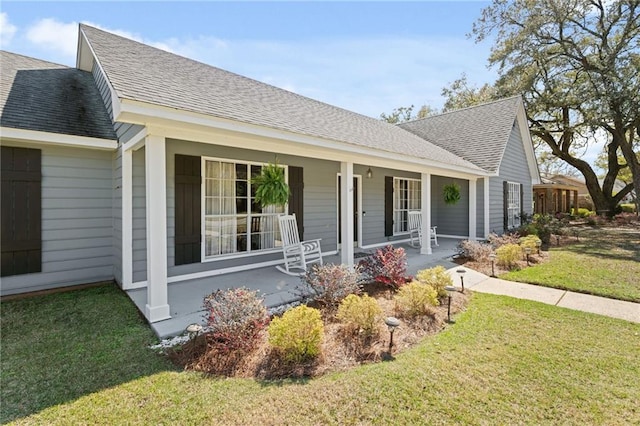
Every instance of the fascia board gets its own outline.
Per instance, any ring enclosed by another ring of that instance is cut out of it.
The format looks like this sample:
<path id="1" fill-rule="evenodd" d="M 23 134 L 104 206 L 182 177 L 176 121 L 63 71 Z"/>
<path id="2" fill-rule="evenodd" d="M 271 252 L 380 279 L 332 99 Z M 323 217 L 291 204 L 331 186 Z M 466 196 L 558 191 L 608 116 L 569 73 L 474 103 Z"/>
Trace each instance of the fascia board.
<path id="1" fill-rule="evenodd" d="M 166 137 L 185 139 L 189 133 L 189 139 L 205 143 L 225 144 L 219 140 L 212 140 L 209 128 L 264 138 L 273 142 L 269 148 L 274 151 L 278 145 L 286 147 L 285 153 L 317 158 L 322 153 L 328 159 L 338 161 L 355 161 L 356 157 L 384 163 L 390 161 L 401 164 L 412 165 L 422 171 L 427 168 L 439 171 L 448 176 L 454 174 L 466 178 L 491 176 L 495 175 L 485 170 L 444 164 L 439 162 L 350 144 L 246 123 L 163 107 L 126 99 L 122 99 L 120 113 L 114 120 L 118 121 L 149 126 L 149 134 L 162 134 Z M 261 141 L 260 151 L 267 148 Z"/>
<path id="2" fill-rule="evenodd" d="M 118 142 L 114 140 L 81 136 L 29 130 L 4 127 L 0 127 L 0 136 L 3 140 L 25 142 L 34 142 L 62 146 L 77 147 L 104 150 L 115 150 L 118 146 Z"/>

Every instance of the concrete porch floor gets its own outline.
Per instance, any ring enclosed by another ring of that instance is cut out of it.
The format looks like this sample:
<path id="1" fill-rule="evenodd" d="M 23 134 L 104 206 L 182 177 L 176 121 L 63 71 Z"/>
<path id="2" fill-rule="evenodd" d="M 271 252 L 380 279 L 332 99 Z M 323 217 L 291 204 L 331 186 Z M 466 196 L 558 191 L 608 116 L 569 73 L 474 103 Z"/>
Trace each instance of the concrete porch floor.
<path id="1" fill-rule="evenodd" d="M 259 294 L 264 300 L 265 305 L 270 308 L 296 301 L 298 298 L 295 290 L 301 281 L 299 277 L 286 275 L 280 272 L 274 267 L 267 267 L 211 277 L 210 279 L 196 282 L 185 282 L 168 284 L 168 300 L 170 308 L 171 318 L 151 324 L 152 329 L 161 338 L 177 335 L 183 333 L 187 325 L 194 323 L 204 324 L 204 312 L 202 307 L 203 297 L 217 290 L 244 286 L 253 290 L 259 290 Z M 448 269 L 456 265 L 452 260 L 452 256 L 457 252 L 456 247 L 460 239 L 438 237 L 439 246 L 433 248 L 433 255 L 421 255 L 419 249 L 412 247 L 405 243 L 394 243 L 394 247 L 402 247 L 407 251 L 408 274 L 413 275 L 419 270 L 441 265 Z M 147 288 L 126 291 L 141 312 L 144 312 L 147 299 Z M 323 257 L 324 263 L 340 263 L 340 254 L 332 256 Z M 374 252 L 375 249 L 358 249 L 357 252 Z"/>

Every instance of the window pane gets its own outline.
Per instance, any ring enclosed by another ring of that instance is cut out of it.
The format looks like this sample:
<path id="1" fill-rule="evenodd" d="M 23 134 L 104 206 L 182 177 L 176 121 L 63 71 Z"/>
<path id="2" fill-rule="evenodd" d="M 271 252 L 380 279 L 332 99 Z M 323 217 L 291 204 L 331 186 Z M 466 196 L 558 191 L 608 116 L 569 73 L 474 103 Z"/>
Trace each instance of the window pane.
<path id="1" fill-rule="evenodd" d="M 236 164 L 236 179 L 241 180 L 247 180 L 247 165 L 245 164 Z"/>

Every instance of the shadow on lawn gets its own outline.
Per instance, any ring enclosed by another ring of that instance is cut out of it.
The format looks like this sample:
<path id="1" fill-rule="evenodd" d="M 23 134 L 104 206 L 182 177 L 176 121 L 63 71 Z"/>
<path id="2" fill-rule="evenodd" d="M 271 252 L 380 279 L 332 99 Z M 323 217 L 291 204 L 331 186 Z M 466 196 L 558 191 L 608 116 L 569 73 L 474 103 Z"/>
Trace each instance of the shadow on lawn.
<path id="1" fill-rule="evenodd" d="M 148 346 L 156 341 L 155 336 L 129 298 L 116 285 L 104 285 L 96 287 L 2 302 L 0 369 L 2 375 L 0 422 L 4 423 L 36 413 L 51 406 L 65 403 L 95 392 L 159 372 L 177 369 L 164 357 L 153 353 Z"/>
<path id="2" fill-rule="evenodd" d="M 599 229 L 592 229 L 581 231 L 580 238 L 580 242 L 563 246 L 561 249 L 579 254 L 585 254 L 613 260 L 632 261 L 640 261 L 640 229 L 628 228 L 603 228 Z"/>

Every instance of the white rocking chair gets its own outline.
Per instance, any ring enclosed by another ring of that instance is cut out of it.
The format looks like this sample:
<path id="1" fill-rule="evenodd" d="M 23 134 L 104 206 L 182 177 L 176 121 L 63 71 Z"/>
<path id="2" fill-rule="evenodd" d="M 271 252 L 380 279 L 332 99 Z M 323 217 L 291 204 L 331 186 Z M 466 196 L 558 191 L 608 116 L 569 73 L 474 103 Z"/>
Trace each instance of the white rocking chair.
<path id="1" fill-rule="evenodd" d="M 295 214 L 278 216 L 278 218 L 283 248 L 284 262 L 283 266 L 276 266 L 277 269 L 286 274 L 299 276 L 304 274 L 307 270 L 307 264 L 316 263 L 323 264 L 320 243 L 321 239 L 304 241 L 300 241 Z"/>
<path id="2" fill-rule="evenodd" d="M 408 214 L 408 225 L 410 236 L 410 245 L 413 247 L 421 247 L 422 235 L 422 213 L 419 211 L 409 211 Z M 431 229 L 431 238 L 434 242 L 434 246 L 438 246 L 437 235 L 437 226 L 433 226 Z"/>

